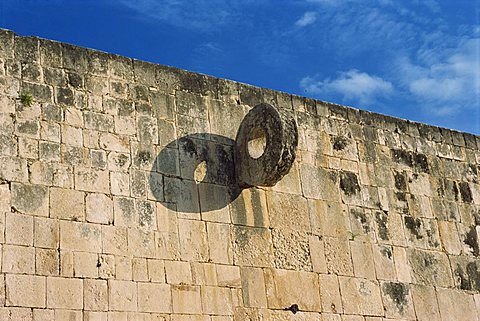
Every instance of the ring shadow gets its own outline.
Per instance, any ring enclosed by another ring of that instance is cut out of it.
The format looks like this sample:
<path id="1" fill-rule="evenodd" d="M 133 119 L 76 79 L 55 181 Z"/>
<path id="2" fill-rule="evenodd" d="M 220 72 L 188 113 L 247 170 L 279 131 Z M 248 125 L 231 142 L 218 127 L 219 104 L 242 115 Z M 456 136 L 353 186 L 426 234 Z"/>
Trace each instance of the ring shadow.
<path id="1" fill-rule="evenodd" d="M 149 177 L 149 183 L 150 189 L 155 198 L 164 206 L 172 210 L 187 213 L 197 213 L 218 210 L 224 208 L 238 197 L 242 190 L 239 186 L 234 163 L 234 140 L 223 136 L 206 133 L 197 133 L 184 136 L 171 142 L 160 151 L 153 164 Z"/>

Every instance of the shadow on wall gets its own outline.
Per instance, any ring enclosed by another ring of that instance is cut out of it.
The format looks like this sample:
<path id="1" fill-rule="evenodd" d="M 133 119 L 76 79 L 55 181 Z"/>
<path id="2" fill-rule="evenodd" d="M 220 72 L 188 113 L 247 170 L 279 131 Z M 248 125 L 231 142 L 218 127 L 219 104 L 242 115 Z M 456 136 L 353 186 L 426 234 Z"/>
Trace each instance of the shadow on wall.
<path id="1" fill-rule="evenodd" d="M 234 167 L 234 140 L 218 135 L 206 133 L 198 133 L 185 136 L 169 143 L 157 156 L 150 171 L 149 182 L 150 188 L 155 198 L 168 208 L 179 212 L 190 213 L 206 212 L 223 208 L 236 199 L 241 192 Z"/>

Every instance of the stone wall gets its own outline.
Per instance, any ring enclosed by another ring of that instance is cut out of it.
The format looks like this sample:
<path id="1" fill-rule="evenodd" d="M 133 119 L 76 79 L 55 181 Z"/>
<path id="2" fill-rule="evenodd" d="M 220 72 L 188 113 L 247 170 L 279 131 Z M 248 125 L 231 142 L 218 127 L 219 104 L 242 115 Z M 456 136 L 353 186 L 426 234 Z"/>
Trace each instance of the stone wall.
<path id="1" fill-rule="evenodd" d="M 1 255 L 0 320 L 116 321 L 137 320 L 205 321 L 284 320 L 363 321 L 409 320 L 432 321 L 475 321 L 480 317 L 480 182 L 480 137 L 398 119 L 99 52 L 37 38 L 21 37 L 2 29 L 0 33 L 0 244 Z M 295 163 L 287 176 L 272 188 L 254 187 L 241 190 L 236 186 L 233 146 L 238 128 L 247 111 L 263 101 L 293 112 L 298 125 L 299 144 Z"/>

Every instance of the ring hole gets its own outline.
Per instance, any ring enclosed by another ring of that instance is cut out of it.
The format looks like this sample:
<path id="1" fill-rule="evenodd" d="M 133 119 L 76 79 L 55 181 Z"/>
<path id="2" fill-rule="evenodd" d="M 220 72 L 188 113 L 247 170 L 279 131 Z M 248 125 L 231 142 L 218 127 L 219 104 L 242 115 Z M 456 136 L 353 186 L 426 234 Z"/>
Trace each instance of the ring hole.
<path id="1" fill-rule="evenodd" d="M 249 154 L 253 159 L 257 159 L 261 157 L 263 154 L 265 150 L 266 146 L 266 135 L 265 131 L 261 128 L 257 127 L 250 131 L 247 145 Z"/>
<path id="2" fill-rule="evenodd" d="M 194 179 L 197 184 L 203 181 L 205 178 L 207 174 L 207 165 L 206 161 L 201 161 L 196 167 L 194 173 Z"/>

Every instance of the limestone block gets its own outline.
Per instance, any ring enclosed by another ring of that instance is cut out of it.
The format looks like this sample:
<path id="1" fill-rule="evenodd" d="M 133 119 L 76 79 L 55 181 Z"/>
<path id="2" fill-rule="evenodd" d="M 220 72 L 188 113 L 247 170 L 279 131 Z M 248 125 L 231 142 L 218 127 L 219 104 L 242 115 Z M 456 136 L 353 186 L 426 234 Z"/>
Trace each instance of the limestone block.
<path id="1" fill-rule="evenodd" d="M 6 180 L 13 181 L 23 182 L 27 182 L 28 178 L 27 164 L 27 160 L 15 157 L 0 157 L 0 177 Z M 36 204 L 34 207 L 36 208 Z"/>
<path id="2" fill-rule="evenodd" d="M 92 168 L 75 167 L 74 176 L 75 174 L 75 189 L 92 192 L 97 192 L 107 194 L 110 192 L 110 188 L 108 171 L 101 170 L 97 170 Z"/>
<path id="3" fill-rule="evenodd" d="M 312 232 L 317 235 L 324 236 L 343 237 L 348 235 L 348 217 L 347 206 L 338 203 L 322 201 L 323 200 L 309 200 L 308 202 L 310 219 L 312 226 Z"/>
<path id="4" fill-rule="evenodd" d="M 353 276 L 354 273 L 349 244 L 348 240 L 340 239 L 339 238 L 325 237 L 324 239 L 325 251 L 325 255 L 327 264 L 327 268 L 329 273 L 333 273 L 338 275 L 342 275 Z"/>
<path id="5" fill-rule="evenodd" d="M 308 271 L 312 271 L 312 266 L 309 249 L 309 237 L 307 233 L 288 229 L 272 229 L 271 232 L 274 251 L 274 263 L 276 268 L 285 269 L 291 269 Z"/>
<path id="6" fill-rule="evenodd" d="M 84 298 L 84 310 L 105 311 L 108 309 L 108 289 L 106 280 L 85 279 L 83 280 Z"/>
<path id="7" fill-rule="evenodd" d="M 418 321 L 441 321 L 441 319 L 436 296 L 435 289 L 433 286 L 416 285 L 412 285 L 411 288 L 412 296 L 416 314 Z"/>
<path id="8" fill-rule="evenodd" d="M 436 288 L 438 304 L 442 321 L 448 320 L 465 321 L 469 321 L 477 319 L 475 304 L 473 294 L 463 292 L 456 290 L 450 289 Z"/>
<path id="9" fill-rule="evenodd" d="M 343 306 L 341 298 L 340 289 L 338 278 L 336 275 L 328 274 L 319 274 L 320 294 L 320 299 L 323 312 L 339 313 L 343 313 Z"/>
<path id="10" fill-rule="evenodd" d="M 38 141 L 30 138 L 19 137 L 18 142 L 18 152 L 20 157 L 24 158 L 39 159 L 39 154 Z M 2 149 L 4 155 L 9 156 L 14 156 L 16 152 L 16 142 L 10 138 L 6 136 L 0 135 L 1 139 L 0 146 Z"/>
<path id="11" fill-rule="evenodd" d="M 229 204 L 230 211 L 233 223 L 237 225 L 241 225 L 261 227 L 270 227 L 265 191 L 255 188 L 250 188 L 248 189 L 243 189 L 239 196 Z"/>
<path id="12" fill-rule="evenodd" d="M 441 242 L 444 248 L 448 254 L 459 255 L 462 249 L 459 238 L 459 234 L 455 223 L 447 221 L 438 221 L 438 225 Z"/>
<path id="13" fill-rule="evenodd" d="M 156 218 L 156 207 L 154 202 L 148 201 L 136 201 L 136 208 L 138 216 L 138 226 L 147 230 L 152 230 L 156 229 L 157 225 Z"/>
<path id="14" fill-rule="evenodd" d="M 6 212 L 10 212 L 11 210 L 11 199 L 10 186 L 7 184 L 0 184 L 0 212 L 4 213 Z"/>
<path id="15" fill-rule="evenodd" d="M 324 244 L 322 239 L 316 236 L 310 236 L 309 239 L 310 259 L 311 257 L 312 267 L 314 272 L 327 273 L 327 264 L 325 254 L 325 249 Z"/>
<path id="16" fill-rule="evenodd" d="M 64 144 L 73 146 L 82 147 L 83 145 L 83 132 L 81 128 L 79 128 L 71 126 L 63 125 L 61 128 L 62 132 L 61 133 L 62 137 L 61 142 Z"/>
<path id="17" fill-rule="evenodd" d="M 83 315 L 82 311 L 70 310 L 59 309 L 55 309 L 54 311 L 55 321 L 60 320 L 79 321 L 83 321 L 82 319 Z"/>
<path id="18" fill-rule="evenodd" d="M 372 245 L 369 243 L 365 243 L 361 242 L 351 241 L 350 244 L 351 251 L 354 271 L 354 275 L 359 278 L 376 279 L 375 269 L 373 256 Z"/>
<path id="19" fill-rule="evenodd" d="M 47 277 L 47 308 L 68 309 L 83 309 L 83 282 L 81 279 L 77 279 L 57 277 Z"/>
<path id="20" fill-rule="evenodd" d="M 228 288 L 209 286 L 203 286 L 201 289 L 203 311 L 205 314 L 222 315 L 233 315 L 233 306 L 232 301 L 231 292 Z"/>
<path id="21" fill-rule="evenodd" d="M 398 281 L 406 283 L 412 283 L 412 269 L 409 262 L 406 249 L 401 247 L 393 247 L 393 257 L 395 264 L 395 268 L 397 276 Z"/>
<path id="22" fill-rule="evenodd" d="M 387 244 L 391 244 L 401 246 L 406 246 L 406 240 L 404 230 L 404 224 L 402 220 L 402 216 L 394 212 L 375 211 L 374 215 L 375 223 L 375 230 L 377 237 L 379 243 Z"/>
<path id="23" fill-rule="evenodd" d="M 117 280 L 132 280 L 133 278 L 132 266 L 132 262 L 130 257 L 122 256 L 115 256 L 115 270 L 116 274 L 115 275 Z"/>
<path id="24" fill-rule="evenodd" d="M 228 205 L 230 196 L 227 187 L 219 185 L 205 183 L 201 182 L 198 186 L 198 190 L 200 205 L 201 216 L 202 220 L 207 221 L 230 223 L 230 215 L 229 211 L 228 206 L 221 206 L 222 204 Z M 222 207 L 218 208 L 220 206 Z"/>
<path id="25" fill-rule="evenodd" d="M 345 314 L 355 314 L 367 316 L 383 316 L 384 311 L 381 297 L 380 288 L 377 282 L 369 280 L 346 277 L 339 277 L 340 287 Z"/>
<path id="26" fill-rule="evenodd" d="M 363 241 L 367 242 L 376 240 L 373 221 L 373 217 L 370 210 L 356 207 L 349 207 L 349 215 L 351 230 L 351 236 L 354 236 L 355 240 Z"/>
<path id="27" fill-rule="evenodd" d="M 340 202 L 340 195 L 337 184 L 338 179 L 334 172 L 326 170 L 322 168 L 318 168 L 308 164 L 302 164 L 300 167 L 300 173 L 302 184 L 303 195 L 308 198 L 326 200 L 336 202 Z"/>
<path id="28" fill-rule="evenodd" d="M 207 222 L 207 229 L 208 243 L 210 254 L 210 260 L 215 263 L 232 264 L 233 262 L 233 252 L 231 234 L 231 227 L 227 224 L 215 223 L 211 223 Z"/>
<path id="29" fill-rule="evenodd" d="M 218 285 L 215 264 L 206 263 L 190 262 L 193 284 L 198 285 L 210 285 L 214 286 Z"/>
<path id="30" fill-rule="evenodd" d="M 8 321 L 27 320 L 31 320 L 32 318 L 32 313 L 31 309 L 27 308 L 0 308 L 0 319 Z"/>
<path id="31" fill-rule="evenodd" d="M 292 229 L 297 231 L 308 232 L 311 230 L 310 224 L 308 204 L 306 199 L 299 195 L 294 195 L 274 192 L 270 192 L 266 194 L 267 196 L 267 204 L 269 211 L 270 226 L 275 228 L 288 229 Z"/>
<path id="32" fill-rule="evenodd" d="M 126 255 L 128 251 L 128 245 L 127 230 L 125 227 L 111 226 L 102 226 L 101 230 L 102 232 L 102 252 L 105 253 L 119 255 Z"/>
<path id="33" fill-rule="evenodd" d="M 83 314 L 84 321 L 108 321 L 108 314 L 107 312 L 91 311 L 85 311 Z"/>
<path id="34" fill-rule="evenodd" d="M 242 283 L 242 287 L 243 301 L 246 307 L 259 308 L 267 308 L 267 296 L 265 286 L 265 282 L 263 270 L 259 268 L 243 267 L 239 269 L 240 271 Z"/>
<path id="35" fill-rule="evenodd" d="M 168 313 L 172 313 L 172 301 L 170 285 L 165 284 L 147 283 L 138 283 L 138 308 L 140 312 Z"/>
<path id="36" fill-rule="evenodd" d="M 47 187 L 39 185 L 30 185 L 12 182 L 11 187 L 11 204 L 13 208 L 21 213 L 29 214 L 39 216 L 48 216 L 48 207 L 49 191 Z M 7 176 L 6 179 L 10 179 Z"/>
<path id="37" fill-rule="evenodd" d="M 154 257 L 156 250 L 155 235 L 153 231 L 147 231 L 143 229 L 136 228 L 128 229 L 128 254 L 135 255 L 141 257 Z"/>
<path id="38" fill-rule="evenodd" d="M 11 245 L 4 245 L 2 253 L 3 254 L 2 261 L 2 272 L 6 272 L 28 274 L 34 274 L 35 268 L 35 248 L 31 247 L 27 247 Z"/>
<path id="39" fill-rule="evenodd" d="M 99 264 L 98 254 L 94 253 L 80 252 L 74 252 L 74 277 L 81 277 L 98 278 L 98 262 Z"/>
<path id="40" fill-rule="evenodd" d="M 60 224 L 60 248 L 63 250 L 69 250 L 91 252 L 96 253 L 100 253 L 102 248 L 101 231 L 101 227 L 95 224 L 63 221 Z"/>
<path id="41" fill-rule="evenodd" d="M 5 224 L 5 239 L 7 244 L 23 245 L 28 246 L 33 246 L 33 233 L 34 229 L 33 218 L 32 216 L 15 214 L 13 213 L 6 213 Z"/>
<path id="42" fill-rule="evenodd" d="M 144 258 L 135 258 L 135 256 L 132 260 L 132 266 L 133 280 L 136 281 L 148 281 L 148 275 L 147 260 Z"/>
<path id="43" fill-rule="evenodd" d="M 85 112 L 83 113 L 83 117 L 85 124 L 85 128 L 90 129 L 94 129 L 92 130 L 107 132 L 112 131 L 113 126 L 114 124 L 113 120 L 113 116 L 99 113 L 91 112 Z"/>
<path id="44" fill-rule="evenodd" d="M 166 282 L 165 269 L 165 264 L 163 260 L 151 259 L 147 259 L 148 276 L 148 280 L 151 282 L 160 283 L 164 283 Z"/>
<path id="45" fill-rule="evenodd" d="M 129 168 L 131 163 L 130 154 L 126 153 L 122 153 L 114 152 L 113 151 L 108 153 L 108 159 L 107 161 L 108 165 L 108 169 L 111 171 L 125 171 Z"/>
<path id="46" fill-rule="evenodd" d="M 372 245 L 373 253 L 373 262 L 375 267 L 375 271 L 377 279 L 382 280 L 396 280 L 396 276 L 395 269 L 396 268 L 394 259 L 393 250 L 391 246 L 387 245 L 379 245 L 376 244 Z"/>
<path id="47" fill-rule="evenodd" d="M 5 276 L 6 290 L 6 306 L 16 306 L 45 308 L 46 304 L 46 282 L 45 277 L 28 275 L 14 275 L 8 274 Z"/>
<path id="48" fill-rule="evenodd" d="M 87 195 L 85 199 L 86 207 L 86 221 L 88 222 L 104 224 L 110 224 L 113 220 L 113 202 L 111 198 L 104 194 L 93 193 Z"/>
<path id="49" fill-rule="evenodd" d="M 29 120 L 25 119 L 21 120 L 20 119 L 16 122 L 15 127 L 15 134 L 19 136 L 27 137 L 35 139 L 39 139 L 40 129 L 39 122 L 34 120 Z"/>
<path id="50" fill-rule="evenodd" d="M 56 188 L 51 188 L 50 197 L 50 215 L 52 218 L 56 218 L 74 220 L 78 220 L 82 221 L 85 217 L 85 193 L 78 191 L 68 189 Z"/>
<path id="51" fill-rule="evenodd" d="M 272 239 L 270 229 L 251 227 L 235 226 L 233 227 L 234 247 L 234 259 L 235 265 L 244 266 L 271 267 L 274 261 Z"/>
<path id="52" fill-rule="evenodd" d="M 54 310 L 50 309 L 33 309 L 33 321 L 49 321 L 54 319 Z"/>
<path id="53" fill-rule="evenodd" d="M 74 260 L 73 253 L 74 252 L 70 251 L 61 250 L 60 253 L 60 275 L 66 277 L 73 277 L 74 271 Z"/>
<path id="54" fill-rule="evenodd" d="M 110 180 L 111 192 L 113 195 L 126 196 L 130 196 L 130 178 L 128 173 L 116 172 L 110 172 Z"/>
<path id="55" fill-rule="evenodd" d="M 224 287 L 240 287 L 241 285 L 240 268 L 236 266 L 226 265 L 216 265 L 217 282 L 219 286 Z"/>
<path id="56" fill-rule="evenodd" d="M 137 283 L 130 281 L 108 280 L 109 301 L 109 310 L 118 311 L 137 311 Z M 142 285 L 142 293 L 145 289 Z M 139 286 L 140 289 L 140 283 Z"/>
<path id="57" fill-rule="evenodd" d="M 202 314 L 202 303 L 201 299 L 200 286 L 180 285 L 173 285 L 172 288 L 172 295 L 173 313 L 186 314 Z"/>
<path id="58" fill-rule="evenodd" d="M 385 309 L 385 315 L 390 318 L 397 319 L 416 320 L 416 318 L 410 288 L 408 284 L 397 282 L 382 282 L 381 285 L 382 296 Z"/>
<path id="59" fill-rule="evenodd" d="M 265 283 L 267 296 L 268 306 L 271 309 L 284 309 L 289 307 L 296 303 L 301 311 L 321 311 L 321 307 L 319 287 L 319 282 L 317 274 L 313 273 L 274 269 L 265 269 Z"/>
<path id="60" fill-rule="evenodd" d="M 178 224 L 180 243 L 180 254 L 182 259 L 189 261 L 193 260 L 204 261 L 208 261 L 208 247 L 206 226 L 204 222 L 184 219 L 179 219 Z"/>
<path id="61" fill-rule="evenodd" d="M 175 261 L 165 261 L 166 279 L 168 284 L 192 284 L 192 274 L 189 262 Z"/>
<path id="62" fill-rule="evenodd" d="M 451 287 L 453 284 L 453 280 L 449 262 L 447 255 L 443 253 L 432 251 L 426 251 L 414 249 L 409 249 L 407 252 L 407 257 L 413 272 L 413 279 L 415 283 L 427 285 L 435 285 L 443 287 Z"/>
<path id="63" fill-rule="evenodd" d="M 35 267 L 37 275 L 54 276 L 59 276 L 59 254 L 57 249 L 46 249 L 36 248 L 35 253 L 36 251 L 36 258 Z"/>
<path id="64" fill-rule="evenodd" d="M 114 218 L 114 222 L 115 226 L 133 227 L 137 227 L 138 221 L 138 215 L 135 209 L 135 203 L 133 198 L 117 197 L 113 197 Z"/>
<path id="65" fill-rule="evenodd" d="M 99 254 L 98 263 L 97 261 L 99 279 L 100 278 L 104 279 L 115 278 L 115 275 L 116 277 L 115 270 L 116 266 L 115 265 L 115 259 L 114 255 L 104 254 L 100 255 Z"/>

